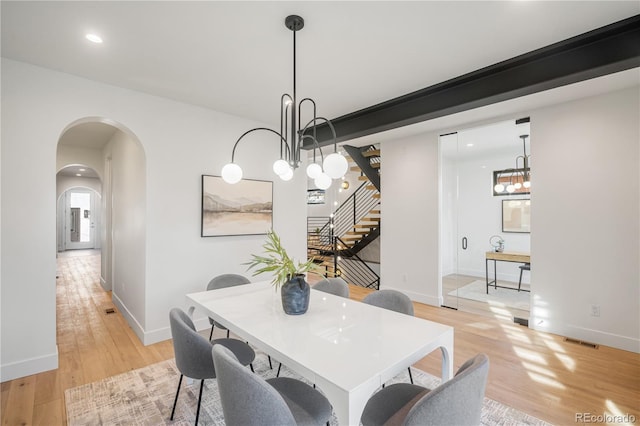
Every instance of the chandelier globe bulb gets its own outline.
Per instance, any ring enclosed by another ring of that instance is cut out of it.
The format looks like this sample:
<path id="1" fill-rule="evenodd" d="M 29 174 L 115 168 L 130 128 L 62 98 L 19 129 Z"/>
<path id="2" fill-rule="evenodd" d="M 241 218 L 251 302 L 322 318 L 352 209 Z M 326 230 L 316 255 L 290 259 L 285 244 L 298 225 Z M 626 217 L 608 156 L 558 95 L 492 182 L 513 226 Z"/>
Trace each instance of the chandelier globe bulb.
<path id="1" fill-rule="evenodd" d="M 348 162 L 344 156 L 336 152 L 335 152 L 325 157 L 323 164 L 324 173 L 331 178 L 336 179 L 340 178 L 345 175 L 348 169 Z"/>
<path id="2" fill-rule="evenodd" d="M 312 179 L 314 179 L 319 176 L 322 172 L 322 168 L 319 164 L 315 163 L 312 163 L 307 166 L 306 171 L 308 177 Z"/>
<path id="3" fill-rule="evenodd" d="M 314 180 L 315 185 L 320 189 L 326 190 L 327 189 L 331 186 L 332 179 L 327 174 L 323 172 L 317 177 Z"/>
<path id="4" fill-rule="evenodd" d="M 289 164 L 283 159 L 281 158 L 277 160 L 276 160 L 273 165 L 273 171 L 279 176 L 287 172 L 290 168 Z"/>
<path id="5" fill-rule="evenodd" d="M 292 168 L 291 167 L 287 167 L 289 168 L 283 173 L 278 176 L 284 181 L 290 181 L 293 177 L 294 173 Z"/>
<path id="6" fill-rule="evenodd" d="M 234 163 L 228 163 L 222 168 L 221 175 L 224 181 L 230 184 L 234 184 L 238 182 L 242 179 L 243 173 L 241 167 Z"/>

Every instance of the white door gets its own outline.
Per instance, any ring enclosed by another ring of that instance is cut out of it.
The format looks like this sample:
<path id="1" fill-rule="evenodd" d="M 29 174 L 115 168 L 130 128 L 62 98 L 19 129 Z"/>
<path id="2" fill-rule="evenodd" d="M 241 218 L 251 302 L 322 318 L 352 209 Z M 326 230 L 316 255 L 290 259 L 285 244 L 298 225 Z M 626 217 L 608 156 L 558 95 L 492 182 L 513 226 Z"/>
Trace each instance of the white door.
<path id="1" fill-rule="evenodd" d="M 66 194 L 65 221 L 65 246 L 67 250 L 78 249 L 90 249 L 95 248 L 95 222 L 94 218 L 95 204 L 95 198 L 92 191 L 78 190 L 69 190 Z"/>

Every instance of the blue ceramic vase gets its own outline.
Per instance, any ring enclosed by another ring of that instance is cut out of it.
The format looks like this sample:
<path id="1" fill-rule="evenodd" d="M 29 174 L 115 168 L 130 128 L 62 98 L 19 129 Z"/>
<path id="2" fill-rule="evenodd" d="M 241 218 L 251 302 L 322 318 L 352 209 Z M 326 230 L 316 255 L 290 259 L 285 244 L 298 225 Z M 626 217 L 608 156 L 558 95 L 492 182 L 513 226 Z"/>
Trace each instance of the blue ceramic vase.
<path id="1" fill-rule="evenodd" d="M 310 296 L 310 287 L 303 274 L 298 274 L 285 283 L 281 288 L 281 296 L 284 312 L 289 315 L 300 315 L 306 313 L 308 309 Z"/>

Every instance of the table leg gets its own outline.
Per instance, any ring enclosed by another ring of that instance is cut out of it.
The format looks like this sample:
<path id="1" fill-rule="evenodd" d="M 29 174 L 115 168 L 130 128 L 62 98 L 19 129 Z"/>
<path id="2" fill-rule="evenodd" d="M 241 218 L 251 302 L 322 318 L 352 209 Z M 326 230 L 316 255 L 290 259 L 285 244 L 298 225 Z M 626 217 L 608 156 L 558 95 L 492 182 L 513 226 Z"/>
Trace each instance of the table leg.
<path id="1" fill-rule="evenodd" d="M 493 260 L 494 266 L 494 289 L 497 289 L 497 261 L 495 260 Z"/>
<path id="2" fill-rule="evenodd" d="M 488 294 L 489 281 L 488 274 L 488 259 L 485 259 L 485 265 L 486 283 L 486 294 Z"/>
<path id="3" fill-rule="evenodd" d="M 350 393 L 331 384 L 320 380 L 316 384 L 319 389 L 326 395 L 330 402 L 338 420 L 338 425 L 351 425 L 358 426 L 360 423 L 361 416 L 365 406 L 372 394 L 380 387 L 379 378 L 369 381 Z"/>
<path id="4" fill-rule="evenodd" d="M 454 339 L 453 330 L 450 334 L 446 339 L 445 344 L 440 347 L 442 354 L 442 381 L 444 382 L 450 380 L 453 376 L 453 361 Z"/>

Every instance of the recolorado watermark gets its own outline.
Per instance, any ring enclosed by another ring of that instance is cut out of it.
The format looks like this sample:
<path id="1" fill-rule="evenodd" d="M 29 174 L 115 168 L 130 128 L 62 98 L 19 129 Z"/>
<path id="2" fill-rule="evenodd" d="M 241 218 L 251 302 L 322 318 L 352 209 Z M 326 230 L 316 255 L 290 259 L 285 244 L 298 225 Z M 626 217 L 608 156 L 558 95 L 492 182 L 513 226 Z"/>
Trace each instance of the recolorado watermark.
<path id="1" fill-rule="evenodd" d="M 604 423 L 613 424 L 617 423 L 624 424 L 635 424 L 637 419 L 635 415 L 629 414 L 620 414 L 618 415 L 610 414 L 576 413 L 575 416 L 575 422 L 588 423 Z"/>

